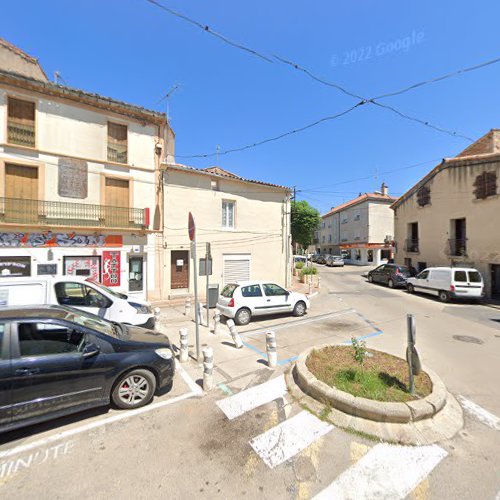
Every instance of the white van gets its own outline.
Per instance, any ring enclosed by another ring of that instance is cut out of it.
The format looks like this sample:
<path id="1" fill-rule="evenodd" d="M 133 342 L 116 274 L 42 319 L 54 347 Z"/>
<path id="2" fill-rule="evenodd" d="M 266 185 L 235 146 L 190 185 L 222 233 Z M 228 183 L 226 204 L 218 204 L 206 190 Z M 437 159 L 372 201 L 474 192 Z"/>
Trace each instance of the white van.
<path id="1" fill-rule="evenodd" d="M 450 267 L 433 267 L 425 269 L 416 276 L 408 279 L 406 285 L 409 293 L 418 292 L 422 292 L 438 296 L 441 301 L 448 302 L 451 298 L 458 299 L 478 299 L 483 296 L 484 284 L 482 276 L 477 270 L 472 268 Z"/>
<path id="2" fill-rule="evenodd" d="M 130 299 L 127 295 L 112 290 L 93 280 L 72 276 L 59 277 L 5 278 L 0 278 L 0 306 L 39 305 L 45 304 L 66 305 L 92 313 L 108 320 L 147 328 L 154 329 L 159 309 L 154 311 L 149 303 L 136 297 Z"/>

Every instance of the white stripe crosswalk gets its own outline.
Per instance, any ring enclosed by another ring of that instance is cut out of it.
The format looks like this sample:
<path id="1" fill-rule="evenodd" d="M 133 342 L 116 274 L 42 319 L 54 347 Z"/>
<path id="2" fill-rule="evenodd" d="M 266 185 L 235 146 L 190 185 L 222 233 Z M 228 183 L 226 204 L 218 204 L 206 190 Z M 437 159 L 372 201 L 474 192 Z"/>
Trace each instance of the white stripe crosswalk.
<path id="1" fill-rule="evenodd" d="M 446 457 L 447 452 L 437 445 L 414 447 L 378 444 L 356 463 L 340 475 L 333 483 L 314 498 L 314 500 L 352 500 L 392 500 L 403 499 Z"/>
<path id="2" fill-rule="evenodd" d="M 251 440 L 250 444 L 254 450 L 271 469 L 291 458 L 314 442 L 320 437 L 326 434 L 332 430 L 333 426 L 320 420 L 307 411 L 303 411 L 283 422 Z"/>
<path id="3" fill-rule="evenodd" d="M 285 384 L 284 376 L 280 376 L 269 381 L 238 393 L 222 400 L 217 401 L 217 404 L 230 420 L 242 415 L 246 412 L 284 396 L 287 391 L 286 382 Z"/>
<path id="4" fill-rule="evenodd" d="M 473 402 L 460 395 L 457 398 L 464 409 L 467 412 L 484 424 L 495 430 L 500 430 L 500 419 L 485 409 Z"/>

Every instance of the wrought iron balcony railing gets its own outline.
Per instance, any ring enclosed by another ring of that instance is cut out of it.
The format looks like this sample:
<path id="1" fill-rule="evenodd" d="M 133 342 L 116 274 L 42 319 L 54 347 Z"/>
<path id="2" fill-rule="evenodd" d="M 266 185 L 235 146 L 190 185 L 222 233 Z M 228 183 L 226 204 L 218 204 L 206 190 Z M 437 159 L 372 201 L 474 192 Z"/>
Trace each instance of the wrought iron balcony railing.
<path id="1" fill-rule="evenodd" d="M 460 256 L 467 257 L 467 238 L 462 238 L 460 239 L 449 239 L 449 255 L 457 257 Z"/>
<path id="2" fill-rule="evenodd" d="M 419 251 L 419 239 L 408 238 L 405 242 L 405 250 L 408 252 L 418 253 Z"/>
<path id="3" fill-rule="evenodd" d="M 7 129 L 8 142 L 12 144 L 18 144 L 24 146 L 35 147 L 35 128 L 34 124 L 19 123 L 11 118 L 9 118 Z"/>
<path id="4" fill-rule="evenodd" d="M 0 223 L 12 223 L 21 224 L 84 227 L 143 228 L 149 227 L 149 208 L 145 209 L 65 202 L 10 198 L 0 198 Z"/>

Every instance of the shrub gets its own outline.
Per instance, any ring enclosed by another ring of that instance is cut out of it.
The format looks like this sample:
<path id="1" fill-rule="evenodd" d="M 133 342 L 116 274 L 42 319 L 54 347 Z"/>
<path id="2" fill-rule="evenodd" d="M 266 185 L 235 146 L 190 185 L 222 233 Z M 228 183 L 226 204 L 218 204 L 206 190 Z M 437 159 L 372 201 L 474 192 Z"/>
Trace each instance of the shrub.
<path id="1" fill-rule="evenodd" d="M 354 351 L 353 353 L 353 357 L 355 361 L 361 365 L 363 364 L 365 358 L 367 353 L 366 348 L 366 344 L 364 341 L 360 341 L 352 336 L 351 341 L 351 343 Z"/>
<path id="2" fill-rule="evenodd" d="M 302 269 L 304 266 L 304 262 L 300 261 L 299 261 L 295 263 L 295 268 L 298 269 Z"/>
<path id="3" fill-rule="evenodd" d="M 301 272 L 301 273 L 303 276 L 308 275 L 316 275 L 317 273 L 317 268 L 315 267 L 304 267 Z"/>

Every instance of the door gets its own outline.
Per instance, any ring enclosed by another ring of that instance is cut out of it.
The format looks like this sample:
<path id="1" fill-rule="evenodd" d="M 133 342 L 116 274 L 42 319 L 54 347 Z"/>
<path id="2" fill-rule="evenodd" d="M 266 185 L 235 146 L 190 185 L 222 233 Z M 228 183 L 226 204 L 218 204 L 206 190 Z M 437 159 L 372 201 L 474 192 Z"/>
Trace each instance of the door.
<path id="1" fill-rule="evenodd" d="M 237 283 L 250 280 L 250 254 L 227 254 L 223 256 L 223 281 L 224 285 L 231 283 Z"/>
<path id="2" fill-rule="evenodd" d="M 59 304 L 77 308 L 102 317 L 109 317 L 108 310 L 113 304 L 110 299 L 91 286 L 76 282 L 59 282 L 54 285 L 56 298 Z"/>
<path id="3" fill-rule="evenodd" d="M 123 225 L 127 226 L 129 223 L 129 180 L 110 178 L 106 177 L 105 182 L 106 225 L 112 227 L 123 227 Z"/>
<path id="4" fill-rule="evenodd" d="M 189 255 L 188 251 L 171 251 L 171 289 L 185 289 L 189 288 Z"/>
<path id="5" fill-rule="evenodd" d="M 491 267 L 491 271 L 492 293 L 492 297 L 497 299 L 500 298 L 500 265 L 496 264 L 492 264 Z"/>
<path id="6" fill-rule="evenodd" d="M 242 298 L 242 305 L 250 308 L 253 314 L 263 314 L 269 304 L 267 302 L 267 297 L 264 297 L 260 284 L 251 284 L 253 285 L 242 286 L 240 291 Z M 220 302 L 224 304 L 224 299 Z M 226 298 L 226 304 L 229 302 Z M 232 292 L 231 295 L 232 298 Z"/>
<path id="7" fill-rule="evenodd" d="M 285 289 L 275 284 L 270 283 L 262 285 L 265 297 L 264 305 L 260 307 L 267 313 L 276 313 L 288 311 L 292 311 L 292 306 L 291 302 L 289 298 L 289 293 Z"/>
<path id="8" fill-rule="evenodd" d="M 143 256 L 129 256 L 129 291 L 132 292 L 142 291 L 144 287 L 143 280 Z"/>
<path id="9" fill-rule="evenodd" d="M 38 222 L 38 168 L 34 167 L 18 165 L 7 164 L 5 168 L 5 218 L 6 222 L 21 222 L 25 223 L 34 222 Z"/>
<path id="10" fill-rule="evenodd" d="M 414 286 L 416 290 L 424 291 L 428 289 L 429 287 L 429 270 L 424 270 L 424 271 L 417 275 L 415 278 Z"/>
<path id="11" fill-rule="evenodd" d="M 71 324 L 48 320 L 29 321 L 13 323 L 12 342 L 11 382 L 12 392 L 12 422 L 23 420 L 59 411 L 82 404 L 96 403 L 104 398 L 104 371 L 98 360 L 99 355 L 86 359 L 81 355 L 87 339 L 85 331 Z"/>
<path id="12" fill-rule="evenodd" d="M 387 266 L 385 265 L 381 265 L 373 270 L 371 273 L 372 279 L 375 282 L 382 282 L 384 269 Z"/>
<path id="13" fill-rule="evenodd" d="M 9 337 L 9 326 L 5 324 L 0 324 L 0 426 L 9 423 L 11 418 L 11 379 L 10 375 L 11 371 L 10 348 Z"/>

